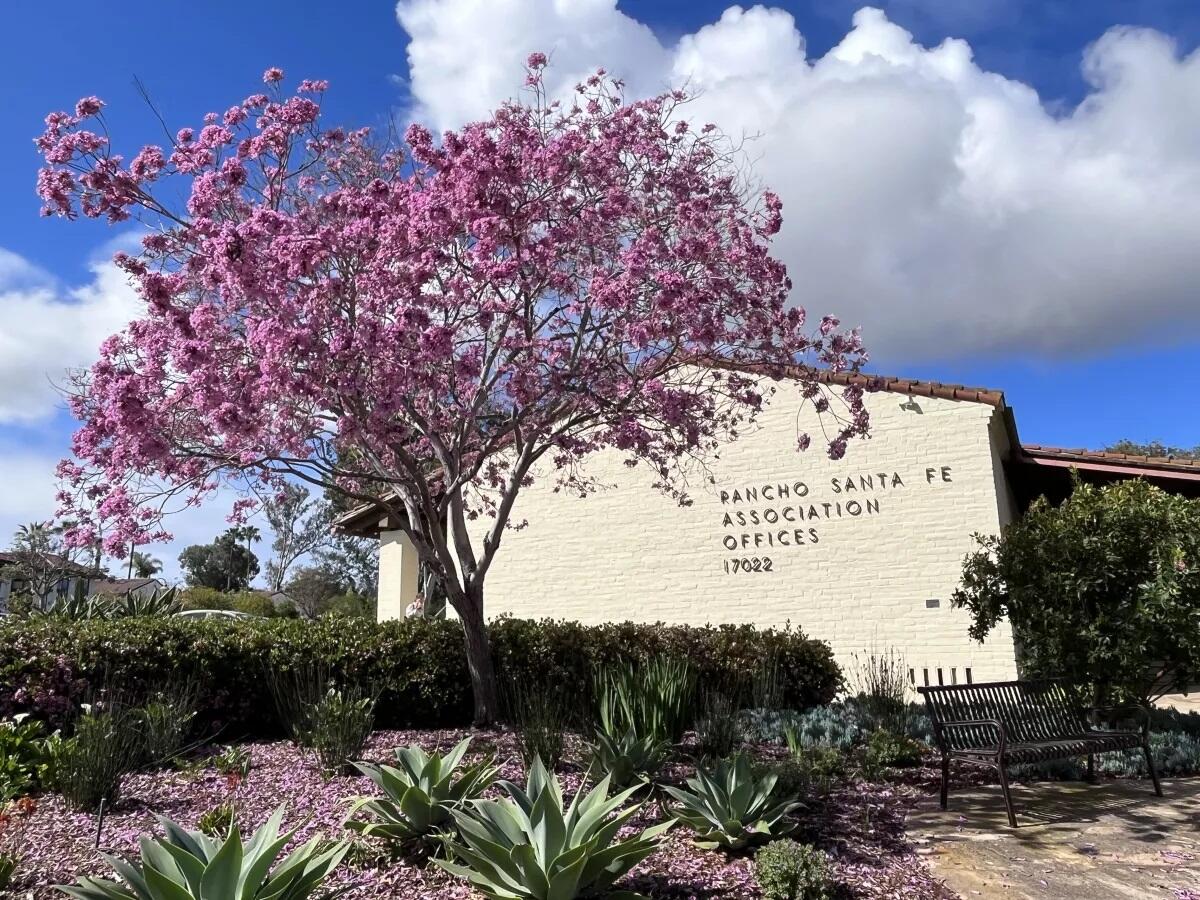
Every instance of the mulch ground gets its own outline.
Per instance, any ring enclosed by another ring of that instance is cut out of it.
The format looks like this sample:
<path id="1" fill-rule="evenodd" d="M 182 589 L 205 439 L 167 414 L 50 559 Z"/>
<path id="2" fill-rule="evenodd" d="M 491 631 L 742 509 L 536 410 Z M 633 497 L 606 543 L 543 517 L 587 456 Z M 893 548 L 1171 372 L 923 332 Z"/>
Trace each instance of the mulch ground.
<path id="1" fill-rule="evenodd" d="M 287 826 L 303 823 L 296 839 L 302 842 L 318 832 L 337 839 L 348 835 L 342 825 L 353 797 L 374 793 L 372 782 L 360 776 L 323 777 L 315 760 L 286 741 L 244 744 L 254 757 L 248 778 L 236 784 L 202 761 L 183 769 L 134 774 L 125 779 L 120 800 L 107 813 L 99 828 L 99 851 L 135 859 L 138 836 L 156 829 L 155 813 L 194 828 L 201 815 L 232 798 L 245 835 L 281 804 L 288 805 Z M 956 896 L 933 877 L 904 835 L 904 818 L 919 797 L 936 790 L 936 772 L 925 767 L 886 783 L 840 782 L 825 797 L 810 797 L 798 817 L 797 839 L 817 845 L 829 854 L 841 894 L 846 897 L 939 900 Z M 39 899 L 63 896 L 52 885 L 72 882 L 80 874 L 108 875 L 109 869 L 96 850 L 97 816 L 70 811 L 58 795 L 46 795 L 0 814 L 0 852 L 16 853 L 20 861 L 9 895 Z M 671 831 L 662 849 L 636 869 L 621 886 L 658 898 L 693 900 L 761 897 L 754 882 L 752 858 L 696 849 L 685 827 Z M 350 887 L 344 896 L 353 900 L 402 897 L 414 900 L 475 897 L 466 884 L 419 860 L 399 859 L 375 844 L 360 840 L 331 883 Z M 379 762 L 391 761 L 391 748 L 416 743 L 428 750 L 446 750 L 467 735 L 473 736 L 472 755 L 493 752 L 505 762 L 501 776 L 522 782 L 523 771 L 512 735 L 496 731 L 385 731 L 374 734 L 364 757 Z M 583 780 L 579 765 L 567 760 L 560 773 L 568 797 Z M 646 803 L 638 826 L 643 827 L 661 815 L 657 804 Z M 688 768 L 679 764 L 667 773 L 670 780 L 681 780 Z M 756 748 L 766 755 L 779 750 Z"/>

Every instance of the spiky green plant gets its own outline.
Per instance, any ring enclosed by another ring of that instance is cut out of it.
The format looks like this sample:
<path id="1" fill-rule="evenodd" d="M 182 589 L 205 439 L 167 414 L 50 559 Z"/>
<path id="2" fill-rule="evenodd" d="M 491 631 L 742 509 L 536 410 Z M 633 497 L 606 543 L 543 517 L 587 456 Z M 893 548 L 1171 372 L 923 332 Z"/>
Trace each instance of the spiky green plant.
<path id="1" fill-rule="evenodd" d="M 95 810 L 103 800 L 112 805 L 118 798 L 123 777 L 136 769 L 142 760 L 144 751 L 143 737 L 134 713 L 120 703 L 88 704 L 75 724 L 75 734 L 56 749 L 54 763 L 59 789 L 70 807 L 80 810 Z"/>
<path id="2" fill-rule="evenodd" d="M 364 835 L 398 841 L 406 841 L 429 838 L 449 828 L 453 824 L 452 811 L 477 798 L 495 781 L 498 770 L 489 759 L 461 768 L 460 764 L 471 744 L 468 737 L 443 756 L 429 755 L 416 746 L 395 749 L 396 767 L 360 762 L 355 764 L 386 796 L 363 798 L 354 804 L 350 816 L 363 811 L 369 818 L 365 821 L 349 818 L 345 827 Z"/>
<path id="3" fill-rule="evenodd" d="M 510 782 L 499 782 L 508 796 L 499 800 L 476 800 L 452 812 L 462 840 L 445 839 L 449 860 L 435 859 L 434 864 L 467 880 L 489 900 L 568 900 L 588 896 L 606 896 L 613 900 L 645 900 L 629 890 L 607 893 L 615 882 L 657 849 L 665 832 L 675 823 L 671 820 L 649 827 L 637 835 L 618 840 L 618 832 L 640 811 L 640 805 L 623 807 L 637 788 L 628 789 L 608 797 L 609 779 L 605 778 L 586 795 L 582 787 L 564 810 L 561 785 L 539 760 L 533 761 L 525 789 Z"/>
<path id="4" fill-rule="evenodd" d="M 676 743 L 693 723 L 696 686 L 696 673 L 687 659 L 661 656 L 639 665 L 629 661 L 596 672 L 594 688 L 597 700 L 600 729 L 611 736 L 620 735 L 631 729 L 642 735 L 650 735 Z"/>
<path id="5" fill-rule="evenodd" d="M 747 755 L 738 754 L 730 759 L 720 761 L 711 772 L 698 767 L 695 777 L 686 780 L 691 791 L 668 785 L 662 787 L 680 805 L 669 810 L 678 820 L 690 826 L 696 833 L 696 844 L 703 849 L 739 850 L 790 833 L 795 827 L 784 822 L 785 817 L 803 805 L 793 797 L 778 800 L 775 796 L 777 776 L 770 772 L 756 778 Z"/>
<path id="6" fill-rule="evenodd" d="M 132 617 L 171 616 L 182 611 L 183 605 L 177 594 L 177 588 L 173 587 L 163 590 L 156 588 L 151 595 L 139 594 L 131 590 L 110 604 L 110 616 L 115 618 Z"/>
<path id="7" fill-rule="evenodd" d="M 132 712 L 142 737 L 145 763 L 152 766 L 160 766 L 169 763 L 184 752 L 189 734 L 194 725 L 198 703 L 198 690 L 194 682 L 179 682 L 156 692 Z"/>
<path id="8" fill-rule="evenodd" d="M 334 773 L 351 770 L 352 761 L 360 756 L 374 726 L 375 699 L 355 687 L 338 688 L 331 686 L 309 713 L 309 728 L 308 739 L 325 772 Z"/>
<path id="9" fill-rule="evenodd" d="M 589 766 L 593 773 L 600 777 L 607 775 L 613 787 L 619 789 L 651 781 L 661 768 L 669 754 L 671 746 L 670 742 L 650 734 L 641 736 L 632 728 L 618 736 L 610 735 L 602 730 L 597 730 L 594 741 L 589 748 Z"/>
<path id="10" fill-rule="evenodd" d="M 0 854 L 0 892 L 9 887 L 16 869 L 18 863 L 18 859 L 14 854 Z"/>
<path id="11" fill-rule="evenodd" d="M 108 600 L 99 596 L 89 597 L 76 595 L 68 597 L 57 598 L 43 608 L 35 606 L 30 609 L 30 616 L 36 618 L 40 617 L 66 619 L 73 621 L 96 620 L 104 620 L 112 618 L 113 604 Z"/>
<path id="12" fill-rule="evenodd" d="M 286 810 L 281 805 L 244 845 L 236 822 L 224 839 L 212 838 L 198 831 L 188 831 L 166 817 L 157 817 L 166 835 L 162 838 L 145 835 L 141 838 L 141 862 L 133 863 L 103 854 L 122 881 L 118 882 L 88 876 L 80 877 L 74 885 L 61 885 L 57 889 L 79 900 L 240 900 L 303 900 L 313 895 L 344 858 L 349 846 L 345 841 L 329 844 L 319 834 L 275 864 L 283 848 L 292 840 L 298 828 L 282 835 L 278 833 Z M 322 895 L 326 900 L 344 893 L 344 889 Z"/>

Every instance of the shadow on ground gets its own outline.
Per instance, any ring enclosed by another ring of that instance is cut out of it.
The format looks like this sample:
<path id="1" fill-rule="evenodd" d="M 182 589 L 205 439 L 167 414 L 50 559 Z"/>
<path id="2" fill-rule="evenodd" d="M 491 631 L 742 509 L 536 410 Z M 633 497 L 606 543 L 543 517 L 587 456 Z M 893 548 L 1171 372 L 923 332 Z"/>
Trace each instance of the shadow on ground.
<path id="1" fill-rule="evenodd" d="M 1200 898 L 1200 778 L 1163 781 L 1164 797 L 1155 797 L 1148 781 L 1124 780 L 1097 783 L 1053 782 L 1012 786 L 1019 828 L 1008 828 L 999 786 L 973 786 L 951 791 L 948 811 L 939 809 L 936 795 L 925 800 L 908 816 L 908 833 L 936 875 L 963 897 L 1036 898 L 1107 900 L 1122 898 Z"/>

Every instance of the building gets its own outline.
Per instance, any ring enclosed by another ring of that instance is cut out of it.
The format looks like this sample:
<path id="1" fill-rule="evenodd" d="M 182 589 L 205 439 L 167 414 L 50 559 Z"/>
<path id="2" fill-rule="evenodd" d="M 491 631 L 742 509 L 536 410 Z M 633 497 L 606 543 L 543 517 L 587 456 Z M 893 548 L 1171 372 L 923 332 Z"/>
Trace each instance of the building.
<path id="1" fill-rule="evenodd" d="M 0 551 L 0 615 L 7 614 L 11 597 L 27 592 L 27 582 L 21 577 L 20 572 L 33 564 L 37 572 L 35 582 L 48 589 L 40 597 L 43 606 L 47 606 L 60 600 L 88 594 L 95 574 L 93 569 L 77 564 L 57 554 L 49 553 L 37 554 L 33 561 L 26 551 Z"/>
<path id="2" fill-rule="evenodd" d="M 122 598 L 127 595 L 131 595 L 140 599 L 151 599 L 166 588 L 165 583 L 154 577 L 140 578 L 115 578 L 105 577 L 93 579 L 90 584 L 89 596 L 99 596 L 107 598 Z"/>
<path id="3" fill-rule="evenodd" d="M 693 624 L 732 622 L 769 626 L 791 625 L 830 643 L 838 659 L 895 648 L 904 656 L 914 683 L 954 683 L 1015 677 L 1015 654 L 1011 633 L 1002 626 L 982 645 L 968 638 L 968 615 L 949 604 L 975 533 L 995 534 L 1039 495 L 1067 496 L 1072 469 L 1097 482 L 1140 476 L 1182 493 L 1200 495 L 1200 463 L 1021 445 L 1014 416 L 1001 391 L 887 377 L 867 398 L 873 437 L 852 444 L 844 459 L 831 462 L 816 445 L 805 453 L 796 451 L 799 432 L 821 433 L 815 412 L 783 383 L 754 429 L 726 447 L 708 475 L 691 484 L 692 506 L 682 507 L 651 488 L 652 476 L 643 467 L 627 468 L 620 453 L 603 451 L 585 463 L 604 487 L 585 499 L 554 492 L 549 478 L 522 490 L 511 518 L 529 525 L 507 531 L 484 588 L 488 614 L 573 619 L 588 623 L 625 620 Z M 417 591 L 418 563 L 410 541 L 374 507 L 361 507 L 340 520 L 344 530 L 380 536 L 379 617 L 399 618 Z M 828 376 L 826 381 L 843 384 L 862 376 Z"/>

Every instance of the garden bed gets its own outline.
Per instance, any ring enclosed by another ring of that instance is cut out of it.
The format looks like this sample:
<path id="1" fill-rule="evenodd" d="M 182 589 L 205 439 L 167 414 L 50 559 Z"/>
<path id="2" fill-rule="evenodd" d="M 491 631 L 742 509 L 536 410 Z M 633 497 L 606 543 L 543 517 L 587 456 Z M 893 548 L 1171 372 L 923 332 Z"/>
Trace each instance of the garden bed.
<path id="1" fill-rule="evenodd" d="M 252 754 L 253 766 L 245 780 L 221 774 L 203 753 L 182 767 L 126 776 L 121 799 L 106 813 L 100 835 L 100 850 L 122 857 L 136 856 L 138 836 L 155 828 L 155 813 L 195 828 L 201 816 L 229 798 L 234 800 L 245 828 L 257 827 L 278 804 L 287 802 L 289 824 L 310 816 L 297 836 L 300 841 L 319 831 L 330 837 L 349 837 L 342 824 L 354 796 L 377 793 L 366 777 L 323 776 L 315 760 L 288 741 L 242 744 Z M 846 897 L 953 898 L 929 872 L 904 836 L 904 817 L 929 786 L 929 774 L 910 773 L 904 782 L 839 780 L 824 797 L 806 796 L 807 807 L 798 814 L 797 839 L 817 845 L 829 854 L 835 882 Z M 81 874 L 107 874 L 108 867 L 95 850 L 96 815 L 70 811 L 57 794 L 46 794 L 11 808 L 0 831 L 0 852 L 12 852 L 21 860 L 10 890 L 39 899 L 62 896 L 52 888 Z M 680 826 L 670 833 L 663 847 L 631 873 L 622 886 L 658 898 L 758 898 L 751 856 L 700 850 L 692 844 L 688 828 Z M 475 896 L 465 883 L 421 861 L 390 855 L 379 843 L 360 839 L 330 884 L 349 887 L 346 898 L 465 898 Z M 473 736 L 472 755 L 494 750 L 504 777 L 520 781 L 525 775 L 512 734 L 500 731 L 376 731 L 368 744 L 366 759 L 390 762 L 392 748 L 412 744 L 443 752 L 466 735 Z M 578 745 L 559 768 L 566 792 L 573 793 L 582 780 Z M 758 745 L 745 748 L 756 756 L 779 756 L 780 748 Z M 638 828 L 660 815 L 656 802 L 645 806 Z M 667 774 L 668 781 L 680 782 L 688 767 L 677 763 Z"/>

